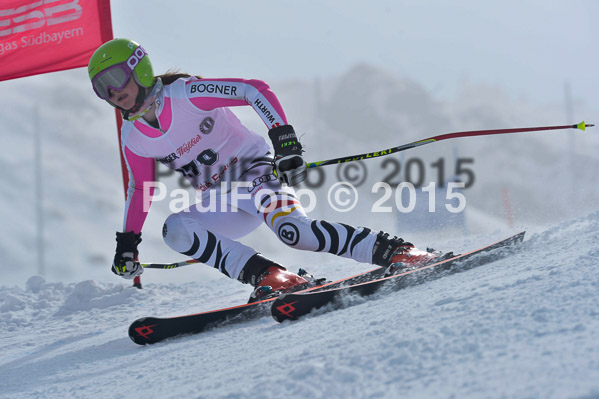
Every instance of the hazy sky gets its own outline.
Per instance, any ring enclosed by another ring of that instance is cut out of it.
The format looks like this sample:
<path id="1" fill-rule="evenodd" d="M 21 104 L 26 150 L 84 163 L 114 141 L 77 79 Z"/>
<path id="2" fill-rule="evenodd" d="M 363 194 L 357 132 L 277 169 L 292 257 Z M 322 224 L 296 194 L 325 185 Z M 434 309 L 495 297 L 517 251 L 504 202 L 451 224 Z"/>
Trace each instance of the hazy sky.
<path id="1" fill-rule="evenodd" d="M 514 98 L 524 97 L 533 102 L 564 103 L 564 86 L 569 83 L 574 98 L 585 103 L 599 114 L 598 82 L 599 60 L 595 39 L 599 38 L 596 22 L 599 16 L 599 0 L 513 0 L 491 1 L 470 0 L 450 1 L 405 0 L 399 1 L 309 0 L 217 1 L 112 0 L 113 29 L 115 37 L 129 37 L 141 43 L 149 53 L 157 73 L 172 68 L 209 77 L 249 77 L 273 80 L 338 76 L 357 63 L 366 62 L 382 67 L 397 75 L 414 79 L 442 98 L 451 98 L 462 82 L 503 86 Z"/>

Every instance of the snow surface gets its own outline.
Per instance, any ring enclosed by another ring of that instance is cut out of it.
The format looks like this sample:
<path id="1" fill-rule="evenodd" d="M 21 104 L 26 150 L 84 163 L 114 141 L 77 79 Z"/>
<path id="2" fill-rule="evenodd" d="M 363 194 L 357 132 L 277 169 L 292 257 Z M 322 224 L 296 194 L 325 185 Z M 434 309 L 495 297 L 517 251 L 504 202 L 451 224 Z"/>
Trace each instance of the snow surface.
<path id="1" fill-rule="evenodd" d="M 599 396 L 599 275 L 597 271 L 599 216 L 599 211 L 532 235 L 517 255 L 474 269 L 358 303 L 349 308 L 310 316 L 299 322 L 278 323 L 267 317 L 145 347 L 134 345 L 126 335 L 130 321 L 148 315 L 171 316 L 237 304 L 248 295 L 238 284 L 222 279 L 209 284 L 197 281 L 180 284 L 147 284 L 143 291 L 117 283 L 100 283 L 89 280 L 70 284 L 47 282 L 39 276 L 30 277 L 25 287 L 3 287 L 0 291 L 0 328 L 2 332 L 0 372 L 0 398 L 101 398 L 133 397 L 156 398 L 337 397 L 374 398 L 421 397 L 595 398 Z M 347 271 L 341 261 L 335 268 L 313 266 L 314 273 L 341 275 Z M 486 243 L 486 237 L 469 240 L 469 245 Z"/>
<path id="2" fill-rule="evenodd" d="M 376 160 L 369 164 L 369 177 L 360 189 L 361 201 L 352 213 L 338 214 L 320 205 L 311 216 L 387 230 L 423 247 L 429 245 L 441 250 L 466 251 L 502 238 L 521 229 L 529 230 L 523 251 L 516 256 L 370 300 L 357 300 L 353 307 L 308 317 L 300 322 L 279 324 L 268 317 L 146 347 L 135 346 L 126 335 L 129 323 L 142 316 L 172 316 L 245 303 L 251 289 L 199 264 L 169 271 L 149 270 L 141 277 L 145 288 L 139 291 L 109 272 L 114 236 L 122 217 L 122 189 L 113 113 L 93 96 L 84 69 L 1 83 L 3 156 L 0 160 L 0 210 L 3 259 L 0 268 L 0 398 L 234 398 L 257 397 L 454 398 L 599 398 L 599 277 L 596 264 L 599 253 L 599 187 L 593 174 L 599 167 L 599 141 L 594 130 L 447 141 L 404 153 L 402 160 L 420 156 L 427 165 L 444 156 L 451 171 L 453 157 L 473 157 L 477 182 L 465 192 L 468 203 L 461 228 L 418 231 L 398 214 L 372 214 L 369 209 L 380 196 L 370 192 L 371 185 L 387 173 Z M 463 96 L 452 102 L 441 102 L 417 84 L 363 65 L 327 82 L 276 82 L 272 85 L 305 144 L 311 161 L 381 149 L 449 131 L 579 122 L 597 115 L 577 103 L 575 121 L 564 122 L 559 107 L 533 105 L 508 98 L 498 88 L 464 87 Z M 294 269 L 303 266 L 316 275 L 337 279 L 372 267 L 327 255 L 292 251 L 279 242 L 262 227 L 243 241 Z M 35 259 L 35 222 L 32 159 L 33 130 L 42 130 L 46 264 L 41 277 Z M 144 261 L 170 262 L 185 259 L 163 245 L 159 230 L 169 211 L 167 203 L 156 203 L 151 210 L 140 249 Z M 238 115 L 259 132 L 265 130 L 251 110 L 237 109 Z M 320 201 L 334 180 L 334 169 L 326 174 L 325 185 L 315 192 Z M 165 179 L 174 188 L 176 179 Z M 509 192 L 510 204 L 501 194 Z"/>

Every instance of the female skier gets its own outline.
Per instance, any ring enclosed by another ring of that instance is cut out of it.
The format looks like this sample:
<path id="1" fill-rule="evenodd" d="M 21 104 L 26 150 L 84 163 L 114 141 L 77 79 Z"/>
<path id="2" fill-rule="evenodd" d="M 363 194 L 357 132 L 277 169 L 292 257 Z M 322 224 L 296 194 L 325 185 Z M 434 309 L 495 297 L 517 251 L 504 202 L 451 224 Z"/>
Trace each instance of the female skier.
<path id="1" fill-rule="evenodd" d="M 154 159 L 184 175 L 197 190 L 198 203 L 181 212 L 170 215 L 165 221 L 162 233 L 166 244 L 174 250 L 216 268 L 229 277 L 256 287 L 249 301 L 262 299 L 273 294 L 309 287 L 311 276 L 291 273 L 282 266 L 235 240 L 256 229 L 261 223 L 265 223 L 282 242 L 295 249 L 327 252 L 358 261 L 382 266 L 419 264 L 433 260 L 437 255 L 418 250 L 411 244 L 382 232 L 374 232 L 367 228 L 310 219 L 297 201 L 292 187 L 303 181 L 306 175 L 306 165 L 302 158 L 302 147 L 277 98 L 266 83 L 258 80 L 230 79 L 205 79 L 184 74 L 169 73 L 155 77 L 148 55 L 138 43 L 122 38 L 108 41 L 96 50 L 89 61 L 89 76 L 96 95 L 120 110 L 124 120 L 121 132 L 122 150 L 130 175 L 125 208 L 123 231 L 116 234 L 117 247 L 111 271 L 129 280 L 142 273 L 143 269 L 137 260 L 142 228 L 148 210 L 143 208 L 144 183 L 154 181 Z M 275 157 L 270 156 L 268 144 L 261 136 L 245 127 L 228 107 L 250 105 L 267 126 Z M 222 198 L 226 199 L 226 211 L 221 205 Z M 219 195 L 219 204 L 215 206 L 215 194 Z"/>

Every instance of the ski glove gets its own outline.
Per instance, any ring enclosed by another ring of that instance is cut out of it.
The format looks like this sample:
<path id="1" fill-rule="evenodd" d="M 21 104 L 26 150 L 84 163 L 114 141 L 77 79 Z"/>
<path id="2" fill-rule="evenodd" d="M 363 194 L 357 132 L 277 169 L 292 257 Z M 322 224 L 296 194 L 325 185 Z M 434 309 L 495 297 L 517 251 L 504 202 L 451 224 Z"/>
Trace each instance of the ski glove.
<path id="1" fill-rule="evenodd" d="M 138 253 L 137 247 L 141 241 L 141 233 L 137 234 L 133 232 L 126 232 L 122 233 L 118 232 L 116 234 L 117 247 L 112 267 L 112 272 L 126 279 L 131 279 L 143 273 L 143 267 L 136 260 Z"/>
<path id="2" fill-rule="evenodd" d="M 307 174 L 307 168 L 305 163 L 302 158 L 302 147 L 291 125 L 284 125 L 270 129 L 268 135 L 272 142 L 275 153 L 273 168 L 273 172 L 280 182 L 287 185 L 292 186 L 299 184 L 304 180 Z"/>

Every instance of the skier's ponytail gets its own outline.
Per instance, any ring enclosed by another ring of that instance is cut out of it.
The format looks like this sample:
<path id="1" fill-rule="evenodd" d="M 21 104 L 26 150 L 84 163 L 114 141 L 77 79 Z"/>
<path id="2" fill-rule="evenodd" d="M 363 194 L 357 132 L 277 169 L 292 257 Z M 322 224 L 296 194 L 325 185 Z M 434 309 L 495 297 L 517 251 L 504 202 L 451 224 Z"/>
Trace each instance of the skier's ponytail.
<path id="1" fill-rule="evenodd" d="M 163 85 L 168 85 L 180 78 L 188 78 L 193 76 L 186 73 L 181 73 L 175 70 L 168 70 L 165 74 L 157 76 L 156 76 L 155 80 L 157 80 L 159 77 L 162 81 Z M 195 77 L 199 79 L 202 79 L 202 77 L 197 75 L 194 76 Z"/>

